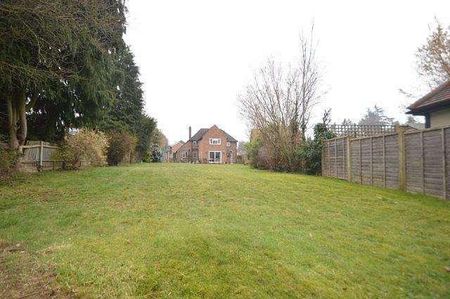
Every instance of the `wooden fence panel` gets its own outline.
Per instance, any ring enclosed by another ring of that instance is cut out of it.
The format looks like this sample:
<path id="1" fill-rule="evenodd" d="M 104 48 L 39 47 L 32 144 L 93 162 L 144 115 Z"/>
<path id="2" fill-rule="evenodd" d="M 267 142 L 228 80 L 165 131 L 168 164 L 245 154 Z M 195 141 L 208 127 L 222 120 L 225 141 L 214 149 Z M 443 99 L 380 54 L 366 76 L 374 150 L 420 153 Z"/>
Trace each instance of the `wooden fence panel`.
<path id="1" fill-rule="evenodd" d="M 346 139 L 343 138 L 341 139 L 336 140 L 336 156 L 337 164 L 336 162 L 337 167 L 336 171 L 337 175 L 338 178 L 345 179 L 347 178 L 346 161 Z"/>
<path id="2" fill-rule="evenodd" d="M 366 139 L 362 139 L 360 140 L 361 144 L 361 166 L 362 184 L 371 184 L 371 140 L 372 139 L 368 138 Z"/>
<path id="3" fill-rule="evenodd" d="M 329 155 L 329 170 L 330 176 L 332 176 L 336 177 L 336 162 L 335 158 L 336 144 L 336 140 L 334 140 L 331 144 L 330 142 L 328 157 Z"/>
<path id="4" fill-rule="evenodd" d="M 416 132 L 414 133 L 405 135 L 406 166 L 406 185 L 407 191 L 412 192 L 423 192 L 423 170 L 422 149 L 421 140 L 422 132 Z"/>
<path id="5" fill-rule="evenodd" d="M 389 188 L 395 188 L 393 189 L 399 188 L 399 154 L 398 135 L 386 135 L 385 138 L 385 148 L 386 170 L 386 187 Z"/>
<path id="6" fill-rule="evenodd" d="M 385 177 L 384 179 L 385 174 L 384 147 L 383 136 L 382 136 L 372 138 L 372 184 L 380 187 L 384 187 Z"/>
<path id="7" fill-rule="evenodd" d="M 424 179 L 424 193 L 443 197 L 443 180 L 444 176 L 443 175 L 444 171 L 443 166 L 442 135 L 440 130 L 429 131 L 423 132 L 422 136 L 423 152 L 423 161 L 424 165 L 423 169 Z"/>
<path id="8" fill-rule="evenodd" d="M 405 132 L 400 129 L 399 133 L 368 137 L 354 138 L 339 138 L 328 140 L 324 143 L 322 167 L 324 176 L 346 179 L 358 183 L 405 190 L 411 192 L 423 193 L 444 198 L 450 199 L 450 127 L 445 128 L 429 129 L 418 131 L 409 131 Z"/>
<path id="9" fill-rule="evenodd" d="M 360 183 L 362 178 L 361 175 L 361 155 L 360 151 L 361 149 L 361 145 L 360 140 L 352 140 L 351 142 L 350 140 L 351 156 L 351 173 L 352 181 Z"/>

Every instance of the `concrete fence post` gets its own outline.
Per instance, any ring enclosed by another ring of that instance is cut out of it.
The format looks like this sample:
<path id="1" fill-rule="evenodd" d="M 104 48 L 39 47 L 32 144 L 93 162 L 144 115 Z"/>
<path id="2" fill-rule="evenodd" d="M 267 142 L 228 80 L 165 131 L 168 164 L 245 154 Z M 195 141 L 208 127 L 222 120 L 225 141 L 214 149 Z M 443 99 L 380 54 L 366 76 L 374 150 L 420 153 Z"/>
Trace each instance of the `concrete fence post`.
<path id="1" fill-rule="evenodd" d="M 405 191 L 406 191 L 406 159 L 405 134 L 404 136 L 404 133 L 406 129 L 406 128 L 402 126 L 397 126 L 396 129 L 398 136 L 398 144 L 399 166 L 399 189 Z"/>

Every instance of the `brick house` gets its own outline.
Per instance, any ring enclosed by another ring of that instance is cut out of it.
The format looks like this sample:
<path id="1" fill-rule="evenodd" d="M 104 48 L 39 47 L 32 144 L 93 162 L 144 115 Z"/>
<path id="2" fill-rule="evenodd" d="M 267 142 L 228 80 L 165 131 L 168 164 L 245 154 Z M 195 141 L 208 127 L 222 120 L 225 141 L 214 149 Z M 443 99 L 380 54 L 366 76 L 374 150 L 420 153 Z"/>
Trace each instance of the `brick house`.
<path id="1" fill-rule="evenodd" d="M 210 128 L 203 128 L 191 137 L 191 128 L 189 128 L 189 140 L 180 147 L 175 154 L 175 160 L 179 162 L 204 163 L 219 164 L 231 164 L 236 162 L 237 156 L 237 140 L 227 133 L 219 128 L 215 124 Z"/>
<path id="2" fill-rule="evenodd" d="M 175 145 L 170 146 L 167 156 L 167 160 L 165 160 L 169 162 L 176 161 L 176 154 L 179 149 L 184 145 L 184 141 L 181 141 L 181 140 L 174 144 Z"/>

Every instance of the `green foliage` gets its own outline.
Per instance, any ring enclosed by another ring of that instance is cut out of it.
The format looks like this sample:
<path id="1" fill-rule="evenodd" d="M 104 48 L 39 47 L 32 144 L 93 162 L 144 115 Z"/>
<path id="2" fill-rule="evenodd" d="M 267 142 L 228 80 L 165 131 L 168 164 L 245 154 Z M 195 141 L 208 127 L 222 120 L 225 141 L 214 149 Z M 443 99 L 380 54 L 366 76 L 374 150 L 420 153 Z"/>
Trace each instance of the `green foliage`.
<path id="1" fill-rule="evenodd" d="M 255 140 L 246 143 L 245 146 L 247 157 L 251 166 L 258 168 L 259 163 L 258 162 L 259 155 L 258 155 L 260 150 L 262 146 L 262 142 L 258 139 L 253 139 Z"/>
<path id="2" fill-rule="evenodd" d="M 88 129 L 82 129 L 74 134 L 67 136 L 64 142 L 55 153 L 53 159 L 63 161 L 65 169 L 78 169 L 85 163 L 92 166 L 102 166 L 106 164 L 106 152 L 108 145 L 108 139 L 104 133 Z"/>
<path id="3" fill-rule="evenodd" d="M 139 126 L 136 127 L 135 131 L 134 131 L 138 139 L 136 150 L 136 157 L 138 161 L 143 159 L 146 156 L 150 155 L 152 149 L 151 144 L 152 146 L 152 137 L 156 129 L 157 125 L 156 121 L 152 118 L 148 116 L 143 114 L 140 118 Z"/>
<path id="4" fill-rule="evenodd" d="M 280 152 L 282 153 L 271 151 L 271 146 L 264 145 L 260 139 L 256 139 L 246 144 L 247 157 L 248 157 L 251 166 L 261 169 L 268 169 L 278 171 L 303 172 L 309 174 L 320 174 L 321 166 L 321 160 L 323 141 L 325 139 L 333 138 L 334 134 L 328 130 L 324 123 L 318 123 L 314 128 L 314 139 L 308 138 L 303 141 L 299 144 L 288 147 L 279 147 Z"/>
<path id="5" fill-rule="evenodd" d="M 450 256 L 450 203 L 427 196 L 367 186 L 321 177 L 260 171 L 241 165 L 216 166 L 175 163 L 155 163 L 120 167 L 91 168 L 80 172 L 45 172 L 12 186 L 0 187 L 0 239 L 13 244 L 20 243 L 41 265 L 49 265 L 58 275 L 57 283 L 81 297 L 110 298 L 138 297 L 277 298 L 449 298 L 449 274 L 446 270 Z M 15 259 L 1 265 L 15 265 Z"/>
<path id="6" fill-rule="evenodd" d="M 307 138 L 299 148 L 297 153 L 302 166 L 301 167 L 301 171 L 307 174 L 318 175 L 321 173 L 321 161 L 322 157 L 323 141 L 326 139 L 334 138 L 335 137 L 333 133 L 327 129 L 326 125 L 322 123 L 318 123 L 314 128 L 314 139 Z"/>
<path id="7" fill-rule="evenodd" d="M 137 142 L 137 138 L 129 133 L 124 131 L 115 131 L 117 132 L 112 132 L 108 134 L 108 141 L 109 143 L 107 151 L 107 161 L 109 165 L 115 166 L 123 162 L 131 162 L 133 161 Z"/>
<path id="8" fill-rule="evenodd" d="M 19 158 L 19 154 L 15 151 L 4 148 L 0 143 L 0 181 L 2 181 L 8 179 L 15 172 L 17 164 Z"/>
<path id="9" fill-rule="evenodd" d="M 150 158 L 151 162 L 162 162 L 163 154 L 161 149 L 159 145 L 155 144 L 152 147 Z"/>
<path id="10" fill-rule="evenodd" d="M 6 98 L 18 101 L 16 94 L 24 95 L 28 102 L 22 112 L 27 121 L 19 123 L 19 119 L 12 119 L 14 129 L 19 136 L 28 121 L 28 136 L 34 139 L 50 141 L 61 141 L 71 128 L 86 128 L 97 129 L 105 132 L 116 131 L 128 131 L 138 136 L 139 142 L 137 152 L 140 157 L 151 150 L 149 140 L 156 125 L 155 120 L 143 114 L 142 84 L 139 79 L 139 70 L 135 64 L 133 55 L 123 39 L 125 28 L 125 2 L 121 0 L 71 1 L 58 0 L 48 1 L 7 0 L 0 2 L 0 78 L 0 98 Z M 2 100 L 0 106 L 0 134 L 10 135 L 7 106 Z M 13 108 L 20 107 L 14 103 Z"/>

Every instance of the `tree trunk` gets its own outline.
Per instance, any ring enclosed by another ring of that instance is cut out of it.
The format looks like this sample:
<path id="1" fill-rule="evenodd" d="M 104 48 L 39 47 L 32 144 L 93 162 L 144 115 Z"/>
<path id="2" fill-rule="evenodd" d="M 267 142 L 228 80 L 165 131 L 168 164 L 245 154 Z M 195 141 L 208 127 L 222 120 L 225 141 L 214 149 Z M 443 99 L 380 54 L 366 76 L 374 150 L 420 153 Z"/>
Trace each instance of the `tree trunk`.
<path id="1" fill-rule="evenodd" d="M 8 94 L 7 99 L 8 123 L 9 147 L 11 149 L 17 150 L 19 146 L 19 143 L 17 137 L 17 121 L 15 108 L 14 106 L 12 97 Z"/>
<path id="2" fill-rule="evenodd" d="M 26 103 L 25 92 L 22 91 L 17 93 L 16 97 L 17 97 L 16 101 L 17 105 L 18 119 L 20 126 L 20 130 L 18 136 L 19 145 L 24 145 L 26 140 L 27 134 L 27 129 L 26 108 Z"/>

